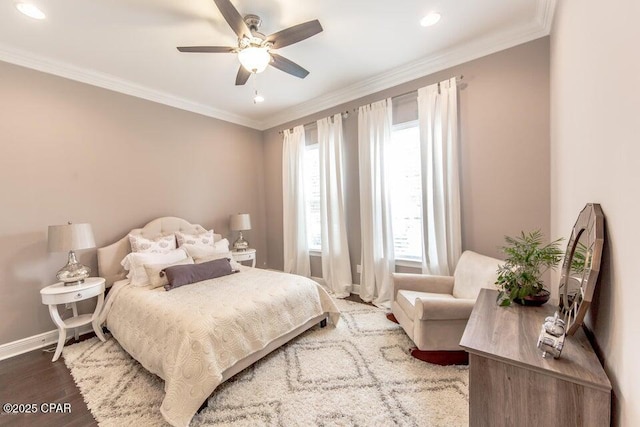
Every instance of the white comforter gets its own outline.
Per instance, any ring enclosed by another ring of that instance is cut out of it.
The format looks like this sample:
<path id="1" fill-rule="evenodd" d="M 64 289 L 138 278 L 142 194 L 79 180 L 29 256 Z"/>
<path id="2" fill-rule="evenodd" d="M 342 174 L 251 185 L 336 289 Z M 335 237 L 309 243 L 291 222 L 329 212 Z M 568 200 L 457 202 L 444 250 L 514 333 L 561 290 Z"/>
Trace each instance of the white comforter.
<path id="1" fill-rule="evenodd" d="M 160 410 L 166 420 L 174 426 L 187 426 L 199 407 L 222 381 L 222 373 L 238 361 L 262 349 L 275 339 L 289 332 L 322 313 L 330 313 L 330 320 L 335 324 L 339 317 L 339 310 L 325 290 L 312 280 L 303 277 L 253 268 L 245 268 L 239 273 L 186 286 L 167 292 L 162 288 L 152 289 L 130 286 L 126 280 L 113 285 L 103 315 L 112 334 L 124 349 L 148 370 L 165 380 L 165 397 Z"/>

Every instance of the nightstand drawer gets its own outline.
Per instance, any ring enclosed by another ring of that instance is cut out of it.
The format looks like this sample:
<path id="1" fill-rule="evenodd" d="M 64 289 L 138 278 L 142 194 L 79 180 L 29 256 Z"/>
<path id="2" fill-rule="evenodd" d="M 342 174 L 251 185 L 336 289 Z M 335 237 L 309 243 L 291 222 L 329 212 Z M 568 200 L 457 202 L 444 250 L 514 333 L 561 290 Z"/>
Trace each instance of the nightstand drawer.
<path id="1" fill-rule="evenodd" d="M 61 304 L 74 302 L 84 300 L 102 294 L 104 291 L 104 284 L 101 286 L 95 286 L 88 289 L 74 290 L 72 285 L 68 291 L 68 292 L 46 295 L 48 294 L 42 294 L 42 300 L 43 304 Z"/>
<path id="2" fill-rule="evenodd" d="M 233 259 L 238 262 L 242 261 L 246 261 L 253 260 L 255 257 L 255 253 L 245 253 L 235 252 L 237 253 L 233 253 Z"/>

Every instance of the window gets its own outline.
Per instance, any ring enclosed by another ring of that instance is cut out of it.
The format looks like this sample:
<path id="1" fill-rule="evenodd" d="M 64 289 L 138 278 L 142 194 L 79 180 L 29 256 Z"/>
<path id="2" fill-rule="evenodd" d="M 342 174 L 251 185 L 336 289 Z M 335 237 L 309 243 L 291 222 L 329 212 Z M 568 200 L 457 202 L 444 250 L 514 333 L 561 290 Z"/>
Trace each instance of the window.
<path id="1" fill-rule="evenodd" d="M 304 181 L 305 202 L 307 234 L 307 238 L 309 250 L 314 251 L 321 251 L 321 231 L 320 208 L 320 178 L 319 174 L 320 170 L 319 161 L 319 147 L 317 143 L 312 145 L 307 145 L 305 153 Z"/>
<path id="2" fill-rule="evenodd" d="M 417 120 L 393 125 L 391 140 L 385 148 L 386 167 L 389 178 L 389 188 L 391 196 L 392 226 L 394 238 L 395 259 L 402 260 L 421 262 L 423 253 L 422 222 L 421 166 L 419 129 Z"/>

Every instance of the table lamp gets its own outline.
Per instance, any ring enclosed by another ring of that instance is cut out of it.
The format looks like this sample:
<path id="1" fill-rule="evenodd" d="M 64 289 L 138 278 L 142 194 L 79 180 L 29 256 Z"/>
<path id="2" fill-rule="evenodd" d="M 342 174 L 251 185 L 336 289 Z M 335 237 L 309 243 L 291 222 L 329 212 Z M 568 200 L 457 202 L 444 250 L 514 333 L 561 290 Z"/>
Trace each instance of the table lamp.
<path id="1" fill-rule="evenodd" d="M 59 270 L 56 276 L 59 281 L 63 282 L 65 286 L 76 285 L 83 283 L 90 273 L 90 268 L 81 264 L 77 261 L 76 256 L 74 251 L 86 249 L 95 248 L 95 243 L 91 225 L 87 223 L 77 224 L 69 223 L 65 225 L 54 225 L 48 227 L 48 252 L 68 252 L 68 262 L 63 268 Z"/>
<path id="2" fill-rule="evenodd" d="M 251 230 L 250 214 L 236 214 L 230 216 L 230 227 L 232 231 L 239 231 L 239 235 L 238 239 L 234 242 L 233 246 L 233 250 L 238 251 L 244 251 L 249 248 L 249 243 L 243 238 L 242 231 Z"/>

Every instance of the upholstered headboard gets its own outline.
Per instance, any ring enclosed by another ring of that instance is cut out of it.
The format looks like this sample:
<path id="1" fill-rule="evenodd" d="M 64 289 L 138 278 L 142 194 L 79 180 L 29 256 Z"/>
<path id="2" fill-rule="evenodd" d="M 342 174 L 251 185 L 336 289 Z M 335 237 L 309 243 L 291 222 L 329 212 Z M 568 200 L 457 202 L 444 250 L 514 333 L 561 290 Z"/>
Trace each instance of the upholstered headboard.
<path id="1" fill-rule="evenodd" d="M 124 279 L 127 273 L 120 264 L 123 258 L 131 252 L 131 248 L 128 236 L 128 234 L 141 235 L 144 237 L 152 239 L 162 235 L 169 235 L 173 234 L 177 231 L 193 234 L 201 233 L 206 231 L 203 227 L 197 224 L 192 224 L 183 219 L 175 217 L 161 217 L 150 222 L 143 227 L 138 229 L 133 229 L 122 238 L 109 246 L 99 248 L 97 252 L 98 258 L 98 272 L 101 277 L 105 278 L 107 287 L 112 285 L 116 281 Z M 218 234 L 214 234 L 214 241 L 220 240 L 222 236 Z"/>

